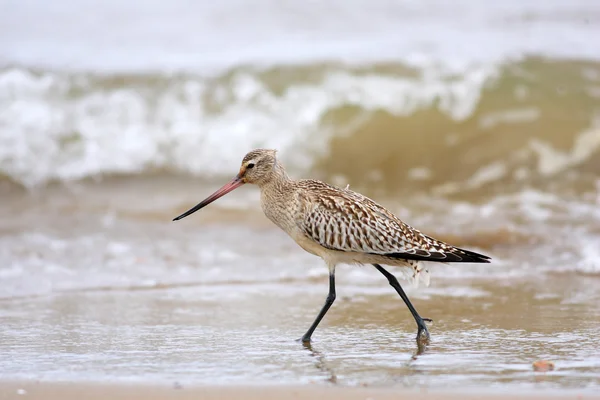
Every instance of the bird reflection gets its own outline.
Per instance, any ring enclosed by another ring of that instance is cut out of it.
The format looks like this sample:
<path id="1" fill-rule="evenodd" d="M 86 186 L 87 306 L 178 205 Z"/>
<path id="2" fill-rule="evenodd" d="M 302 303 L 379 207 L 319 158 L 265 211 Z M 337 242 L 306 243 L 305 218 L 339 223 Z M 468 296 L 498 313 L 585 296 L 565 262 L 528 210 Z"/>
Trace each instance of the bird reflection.
<path id="1" fill-rule="evenodd" d="M 303 347 L 308 350 L 310 355 L 316 359 L 315 365 L 317 369 L 325 373 L 327 377 L 326 377 L 325 381 L 329 382 L 333 384 L 337 384 L 337 376 L 334 370 L 329 366 L 327 364 L 325 356 L 321 352 L 314 349 L 313 348 L 310 342 L 302 342 Z"/>
<path id="2" fill-rule="evenodd" d="M 321 351 L 315 350 L 310 342 L 301 342 L 303 347 L 309 352 L 310 356 L 316 358 L 315 367 L 320 371 L 326 374 L 325 381 L 334 384 L 334 385 L 338 383 L 337 375 L 334 369 L 329 365 L 325 356 Z M 418 341 L 416 349 L 413 351 L 412 355 L 408 360 L 406 364 L 407 368 L 409 366 L 421 356 L 425 354 L 428 350 L 429 341 Z"/>

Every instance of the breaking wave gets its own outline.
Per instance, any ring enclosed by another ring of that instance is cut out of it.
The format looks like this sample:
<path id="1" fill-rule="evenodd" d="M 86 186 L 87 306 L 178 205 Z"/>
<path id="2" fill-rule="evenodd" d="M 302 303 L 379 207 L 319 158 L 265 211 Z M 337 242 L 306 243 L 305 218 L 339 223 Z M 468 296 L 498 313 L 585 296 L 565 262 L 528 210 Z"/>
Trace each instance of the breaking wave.
<path id="1" fill-rule="evenodd" d="M 396 62 L 352 66 L 334 63 L 270 67 L 237 67 L 215 75 L 136 73 L 132 74 L 72 72 L 11 67 L 0 70 L 0 174 L 26 187 L 117 174 L 141 174 L 158 171 L 190 174 L 204 178 L 229 176 L 236 170 L 242 155 L 256 147 L 277 148 L 295 174 L 311 173 L 343 185 L 377 185 L 392 189 L 404 188 L 429 189 L 445 194 L 502 186 L 543 183 L 556 185 L 593 180 L 600 168 L 600 62 L 529 57 L 499 64 L 481 64 L 458 71 L 436 66 L 418 68 Z"/>

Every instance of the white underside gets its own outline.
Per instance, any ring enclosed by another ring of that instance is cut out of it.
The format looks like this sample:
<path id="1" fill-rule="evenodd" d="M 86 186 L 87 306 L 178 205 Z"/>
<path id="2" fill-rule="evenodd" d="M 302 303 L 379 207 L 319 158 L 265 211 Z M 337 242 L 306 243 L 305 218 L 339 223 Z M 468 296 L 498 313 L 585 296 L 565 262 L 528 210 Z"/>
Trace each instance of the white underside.
<path id="1" fill-rule="evenodd" d="M 430 275 L 429 268 L 426 266 L 427 262 L 416 262 L 418 266 L 401 267 L 390 272 L 395 274 L 398 279 L 402 279 L 406 280 L 414 287 L 419 287 L 420 283 L 427 287 L 430 285 Z"/>
<path id="2" fill-rule="evenodd" d="M 353 252 L 344 252 L 327 249 L 305 237 L 301 236 L 294 239 L 303 249 L 310 253 L 322 258 L 328 266 L 331 272 L 335 270 L 336 265 L 341 264 L 380 264 L 390 266 L 399 267 L 390 271 L 399 279 L 407 280 L 413 287 L 417 287 L 421 284 L 428 286 L 430 285 L 430 274 L 427 266 L 427 262 L 411 260 L 404 260 L 392 259 L 377 255 Z"/>

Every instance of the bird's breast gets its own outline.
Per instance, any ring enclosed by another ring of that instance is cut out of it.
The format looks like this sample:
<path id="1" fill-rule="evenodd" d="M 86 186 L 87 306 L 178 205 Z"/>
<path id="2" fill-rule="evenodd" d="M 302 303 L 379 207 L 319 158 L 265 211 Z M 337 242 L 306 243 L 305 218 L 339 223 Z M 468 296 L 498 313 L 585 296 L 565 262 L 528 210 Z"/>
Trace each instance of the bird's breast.
<path id="1" fill-rule="evenodd" d="M 276 196 L 271 193 L 263 193 L 261 195 L 261 207 L 266 217 L 276 225 L 287 233 L 292 236 L 296 227 L 294 215 L 295 215 L 296 209 L 293 199 L 289 198 L 282 193 Z"/>

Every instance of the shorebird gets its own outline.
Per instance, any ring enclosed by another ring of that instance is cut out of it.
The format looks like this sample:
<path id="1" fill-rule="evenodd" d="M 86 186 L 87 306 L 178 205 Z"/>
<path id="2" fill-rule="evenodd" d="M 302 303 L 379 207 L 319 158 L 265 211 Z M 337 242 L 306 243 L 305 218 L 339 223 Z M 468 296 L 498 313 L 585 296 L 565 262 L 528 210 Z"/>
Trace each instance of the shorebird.
<path id="1" fill-rule="evenodd" d="M 228 183 L 194 207 L 174 219 L 179 220 L 195 212 L 244 184 L 255 184 L 260 188 L 262 209 L 267 218 L 284 231 L 304 250 L 323 259 L 329 269 L 329 290 L 325 303 L 312 324 L 301 339 L 303 343 L 309 343 L 315 330 L 336 299 L 335 276 L 336 265 L 341 263 L 358 264 L 372 264 L 388 281 L 405 303 L 417 323 L 417 343 L 427 343 L 430 336 L 425 322 L 432 322 L 427 318 L 422 318 L 412 304 L 395 276 L 383 268 L 381 264 L 403 268 L 406 276 L 418 283 L 419 277 L 428 278 L 428 271 L 425 266 L 427 262 L 448 262 L 490 263 L 490 257 L 450 245 L 426 235 L 406 224 L 391 212 L 371 199 L 349 189 L 338 188 L 320 181 L 308 179 L 294 180 L 289 177 L 277 156 L 276 150 L 256 149 L 244 155 L 238 174 Z"/>

